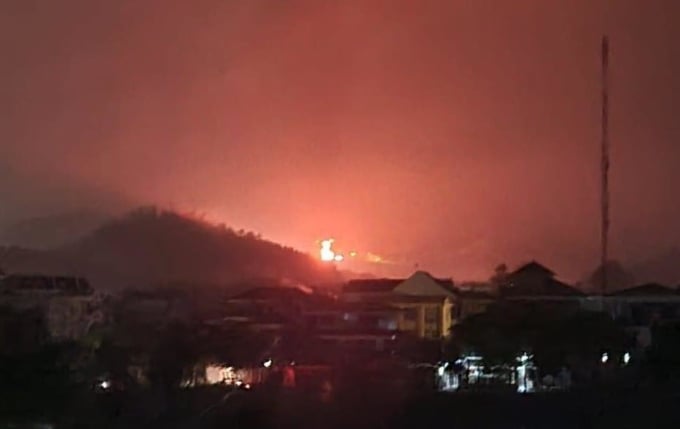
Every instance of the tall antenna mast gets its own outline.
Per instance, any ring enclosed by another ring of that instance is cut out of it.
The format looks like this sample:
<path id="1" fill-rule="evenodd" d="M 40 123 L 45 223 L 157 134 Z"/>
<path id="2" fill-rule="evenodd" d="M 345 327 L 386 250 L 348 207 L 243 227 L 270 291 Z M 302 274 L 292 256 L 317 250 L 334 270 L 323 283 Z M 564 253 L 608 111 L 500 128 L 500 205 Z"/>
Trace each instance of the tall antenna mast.
<path id="1" fill-rule="evenodd" d="M 607 265 L 608 257 L 609 208 L 609 190 L 608 175 L 610 163 L 609 158 L 608 114 L 608 67 L 609 45 L 608 37 L 605 35 L 602 39 L 601 61 L 602 69 L 602 104 L 601 119 L 602 123 L 601 148 L 601 264 L 602 276 L 601 291 L 603 296 L 606 292 L 608 287 Z"/>

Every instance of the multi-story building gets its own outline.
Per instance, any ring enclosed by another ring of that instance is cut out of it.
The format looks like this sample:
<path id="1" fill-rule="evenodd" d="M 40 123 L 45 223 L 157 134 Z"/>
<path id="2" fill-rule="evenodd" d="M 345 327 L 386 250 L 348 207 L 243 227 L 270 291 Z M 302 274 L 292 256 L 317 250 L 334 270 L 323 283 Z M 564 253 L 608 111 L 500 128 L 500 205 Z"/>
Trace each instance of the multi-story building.
<path id="1" fill-rule="evenodd" d="M 423 271 L 417 271 L 410 277 L 406 279 L 366 279 L 350 281 L 343 289 L 341 299 L 349 303 L 356 302 L 381 304 L 394 310 L 393 321 L 397 331 L 410 333 L 419 338 L 436 339 L 447 336 L 454 320 L 457 291 L 453 288 L 453 282 L 449 279 L 438 279 Z"/>

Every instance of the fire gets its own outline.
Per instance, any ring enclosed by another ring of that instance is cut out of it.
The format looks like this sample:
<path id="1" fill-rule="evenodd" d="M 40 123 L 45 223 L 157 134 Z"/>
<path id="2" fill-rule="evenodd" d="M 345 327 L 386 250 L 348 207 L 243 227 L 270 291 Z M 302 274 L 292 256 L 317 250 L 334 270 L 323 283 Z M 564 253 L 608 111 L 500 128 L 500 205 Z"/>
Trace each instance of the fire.
<path id="1" fill-rule="evenodd" d="M 371 264 L 391 264 L 394 263 L 386 259 L 381 256 L 371 252 L 360 253 L 355 250 L 350 250 L 345 254 L 338 252 L 333 248 L 335 241 L 333 238 L 327 238 L 319 241 L 320 246 L 319 253 L 320 260 L 326 262 L 343 262 L 348 258 L 352 260 L 370 263 Z"/>
<path id="2" fill-rule="evenodd" d="M 344 260 L 344 256 L 341 254 L 335 252 L 332 247 L 333 247 L 334 239 L 330 238 L 328 239 L 321 240 L 320 245 L 321 245 L 320 252 L 320 260 L 327 262 L 340 262 Z"/>

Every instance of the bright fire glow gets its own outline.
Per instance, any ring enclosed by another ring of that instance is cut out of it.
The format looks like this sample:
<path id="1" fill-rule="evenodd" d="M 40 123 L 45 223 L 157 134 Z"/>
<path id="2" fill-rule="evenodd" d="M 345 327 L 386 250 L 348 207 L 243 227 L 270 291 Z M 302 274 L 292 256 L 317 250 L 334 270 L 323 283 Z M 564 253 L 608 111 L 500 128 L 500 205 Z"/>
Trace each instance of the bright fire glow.
<path id="1" fill-rule="evenodd" d="M 320 245 L 321 245 L 320 252 L 320 260 L 327 262 L 340 262 L 344 260 L 344 256 L 341 254 L 335 252 L 332 247 L 335 239 L 330 238 L 328 239 L 321 240 Z"/>

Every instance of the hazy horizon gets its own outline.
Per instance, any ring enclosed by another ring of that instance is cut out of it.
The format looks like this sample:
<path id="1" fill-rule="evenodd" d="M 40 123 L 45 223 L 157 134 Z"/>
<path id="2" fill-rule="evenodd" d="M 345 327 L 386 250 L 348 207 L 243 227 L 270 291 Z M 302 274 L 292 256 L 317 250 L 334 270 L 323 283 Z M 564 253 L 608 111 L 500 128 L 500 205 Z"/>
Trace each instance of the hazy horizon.
<path id="1" fill-rule="evenodd" d="M 598 264 L 599 234 L 600 38 L 607 33 L 611 44 L 611 257 L 623 261 L 643 261 L 680 244 L 675 184 L 680 182 L 677 111 L 680 92 L 680 29 L 674 24 L 680 5 L 672 0 L 471 2 L 463 1 L 392 1 L 323 3 L 312 1 L 136 1 L 71 0 L 49 3 L 10 0 L 0 3 L 0 44 L 6 56 L 0 65 L 0 92 L 3 96 L 0 138 L 0 229 L 19 220 L 81 210 L 109 214 L 146 204 L 205 214 L 209 220 L 261 233 L 265 238 L 314 254 L 319 239 L 333 237 L 339 250 L 378 255 L 391 263 L 368 264 L 377 275 L 407 275 L 416 265 L 437 275 L 466 279 L 487 279 L 497 264 L 539 260 L 566 279 L 579 279 Z"/>

